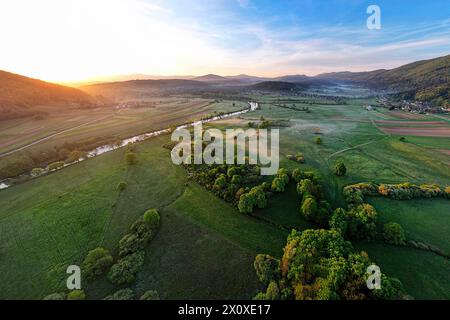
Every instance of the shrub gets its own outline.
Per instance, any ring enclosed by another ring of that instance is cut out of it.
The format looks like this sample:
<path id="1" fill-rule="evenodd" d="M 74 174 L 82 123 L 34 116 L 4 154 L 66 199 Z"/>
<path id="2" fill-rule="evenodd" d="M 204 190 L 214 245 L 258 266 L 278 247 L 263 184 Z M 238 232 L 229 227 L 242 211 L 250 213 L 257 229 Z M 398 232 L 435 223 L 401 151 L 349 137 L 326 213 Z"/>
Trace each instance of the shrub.
<path id="1" fill-rule="evenodd" d="M 322 139 L 319 137 L 318 136 L 315 140 L 315 144 L 320 145 L 324 144 L 323 143 Z"/>
<path id="2" fill-rule="evenodd" d="M 48 167 L 49 170 L 51 171 L 59 169 L 63 167 L 65 163 L 62 161 L 59 161 L 51 163 Z"/>
<path id="3" fill-rule="evenodd" d="M 115 301 L 124 300 L 134 300 L 134 294 L 133 290 L 129 289 L 123 289 L 116 292 L 115 293 L 104 298 L 103 300 L 117 300 Z"/>
<path id="4" fill-rule="evenodd" d="M 150 291 L 146 291 L 140 298 L 140 300 L 160 300 L 160 298 L 158 292 L 153 290 L 148 290 Z"/>
<path id="5" fill-rule="evenodd" d="M 160 220 L 160 216 L 158 211 L 156 210 L 158 209 L 150 209 L 144 213 L 143 219 L 145 223 L 147 223 L 151 229 L 157 229 L 159 226 Z"/>
<path id="6" fill-rule="evenodd" d="M 123 181 L 121 182 L 117 185 L 117 190 L 122 191 L 126 189 L 128 185 L 127 182 Z"/>
<path id="7" fill-rule="evenodd" d="M 34 177 L 38 177 L 45 173 L 45 170 L 41 168 L 34 168 L 31 172 L 31 176 Z"/>
<path id="8" fill-rule="evenodd" d="M 86 299 L 86 295 L 84 291 L 82 290 L 73 290 L 75 291 L 71 291 L 67 296 L 67 300 L 84 300 Z"/>
<path id="9" fill-rule="evenodd" d="M 122 284 L 130 283 L 134 281 L 136 275 L 142 267 L 144 263 L 144 252 L 140 251 L 126 256 L 118 261 L 117 263 L 112 266 L 110 271 L 108 274 L 108 278 L 112 283 L 121 285 Z"/>
<path id="10" fill-rule="evenodd" d="M 87 280 L 91 280 L 96 278 L 106 272 L 113 262 L 113 258 L 110 254 L 109 251 L 103 248 L 96 248 L 88 253 L 81 266 L 84 276 Z"/>
<path id="11" fill-rule="evenodd" d="M 344 163 L 340 162 L 335 166 L 335 170 L 334 171 L 336 176 L 345 176 L 347 169 Z"/>
<path id="12" fill-rule="evenodd" d="M 86 153 L 82 151 L 74 150 L 76 151 L 73 151 L 67 156 L 66 163 L 70 163 L 80 160 L 78 159 L 84 158 L 86 157 Z"/>
<path id="13" fill-rule="evenodd" d="M 401 225 L 397 223 L 393 222 L 392 222 L 385 224 L 383 230 L 383 237 L 385 241 L 391 244 L 397 245 L 401 245 L 405 244 L 406 239 L 405 232 Z"/>

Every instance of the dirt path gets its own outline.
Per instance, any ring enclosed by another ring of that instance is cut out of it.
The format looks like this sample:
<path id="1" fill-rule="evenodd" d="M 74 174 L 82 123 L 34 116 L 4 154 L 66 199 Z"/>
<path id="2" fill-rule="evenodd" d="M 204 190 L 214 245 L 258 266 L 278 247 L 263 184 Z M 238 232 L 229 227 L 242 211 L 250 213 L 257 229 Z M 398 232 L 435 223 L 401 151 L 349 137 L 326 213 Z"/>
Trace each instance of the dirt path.
<path id="1" fill-rule="evenodd" d="M 107 115 L 109 116 L 102 117 L 98 119 L 92 120 L 90 121 L 74 127 L 60 131 L 56 133 L 52 134 L 21 147 L 15 149 L 7 152 L 3 153 L 0 154 L 0 158 L 13 154 L 43 142 L 48 140 L 54 137 L 65 133 L 79 128 L 99 121 L 104 120 L 108 118 L 114 116 L 112 115 Z"/>

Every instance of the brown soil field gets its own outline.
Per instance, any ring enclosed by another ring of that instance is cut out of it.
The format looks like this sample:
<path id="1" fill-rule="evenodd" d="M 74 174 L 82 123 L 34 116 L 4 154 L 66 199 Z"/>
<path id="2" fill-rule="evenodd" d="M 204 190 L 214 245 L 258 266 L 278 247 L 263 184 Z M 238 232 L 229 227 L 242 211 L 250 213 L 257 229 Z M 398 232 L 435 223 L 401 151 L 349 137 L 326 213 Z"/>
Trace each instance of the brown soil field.
<path id="1" fill-rule="evenodd" d="M 450 156 L 450 150 L 444 149 L 438 149 L 438 151 L 442 153 Z"/>
<path id="2" fill-rule="evenodd" d="M 419 127 L 386 127 L 387 126 L 380 128 L 388 134 L 397 135 L 423 136 L 438 137 L 450 137 L 450 127 L 433 127 L 429 128 Z"/>
<path id="3" fill-rule="evenodd" d="M 419 120 L 425 118 L 421 115 L 408 112 L 396 111 L 391 111 L 393 112 L 388 112 L 389 115 L 402 119 Z"/>
<path id="4" fill-rule="evenodd" d="M 448 123 L 441 121 L 403 121 L 383 120 L 379 120 L 375 122 L 380 125 L 386 124 L 401 125 L 416 125 L 420 126 L 427 125 L 444 125 L 444 126 Z"/>

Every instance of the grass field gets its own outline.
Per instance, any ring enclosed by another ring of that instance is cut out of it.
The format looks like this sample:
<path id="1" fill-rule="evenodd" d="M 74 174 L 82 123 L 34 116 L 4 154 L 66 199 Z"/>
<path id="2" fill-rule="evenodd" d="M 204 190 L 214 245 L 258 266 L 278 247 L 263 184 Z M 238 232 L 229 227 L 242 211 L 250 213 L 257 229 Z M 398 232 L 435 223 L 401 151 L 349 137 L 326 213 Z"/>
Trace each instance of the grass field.
<path id="1" fill-rule="evenodd" d="M 63 290 L 66 265 L 80 263 L 87 252 L 100 245 L 114 251 L 119 241 L 133 221 L 149 208 L 159 208 L 162 218 L 160 231 L 148 247 L 144 267 L 132 287 L 139 294 L 150 289 L 157 289 L 163 299 L 215 299 L 252 298 L 259 286 L 252 265 L 256 253 L 267 253 L 280 258 L 288 232 L 284 227 L 302 229 L 315 227 L 302 219 L 298 211 L 299 201 L 294 182 L 289 185 L 286 192 L 269 198 L 269 208 L 254 211 L 255 218 L 239 214 L 235 208 L 193 182 L 188 182 L 185 171 L 171 163 L 169 151 L 161 147 L 170 137 L 161 136 L 134 145 L 139 164 L 130 167 L 125 164 L 123 149 L 108 153 L 46 176 L 23 183 L 0 192 L 0 298 L 27 298 L 38 299 L 52 292 Z M 361 182 L 398 183 L 402 182 L 450 184 L 449 156 L 439 151 L 450 147 L 448 138 L 408 137 L 404 142 L 381 131 L 375 121 L 398 120 L 398 116 L 382 110 L 370 112 L 363 108 L 364 101 L 349 100 L 348 105 L 304 105 L 290 98 L 297 107 L 308 106 L 310 113 L 277 107 L 279 96 L 260 96 L 261 110 L 207 125 L 221 128 L 246 126 L 248 122 L 260 120 L 261 116 L 270 120 L 289 120 L 290 126 L 280 128 L 280 146 L 281 166 L 290 169 L 298 168 L 318 172 L 327 197 L 334 207 L 343 206 L 342 189 L 345 185 Z M 35 148 L 58 145 L 62 141 L 95 135 L 128 135 L 168 126 L 175 122 L 214 112 L 226 112 L 246 106 L 228 101 L 215 103 L 194 101 L 177 97 L 148 109 L 125 110 L 96 125 L 92 124 L 60 135 Z M 430 252 L 373 243 L 358 244 L 358 248 L 365 249 L 387 274 L 400 278 L 410 294 L 417 298 L 449 298 L 448 275 L 449 261 Z M 403 225 L 410 239 L 426 242 L 450 251 L 448 233 L 448 200 L 418 200 L 402 202 L 379 198 L 368 198 L 380 213 L 380 222 L 397 221 Z M 103 278 L 85 287 L 89 298 L 101 298 L 118 289 Z M 1 139 L 15 139 L 20 123 L 2 123 Z M 332 173 L 337 161 L 344 161 L 349 173 L 340 179 Z M 285 155 L 304 153 L 306 164 L 301 164 L 287 160 Z M 117 192 L 116 185 L 125 180 L 129 185 L 123 192 Z M 23 123 L 24 132 L 30 132 L 36 125 Z M 316 137 L 321 137 L 323 144 L 315 144 Z M 18 146 L 29 138 L 15 142 Z M 85 120 L 74 118 L 73 123 Z"/>
<path id="2" fill-rule="evenodd" d="M 450 255 L 450 223 L 450 213 L 448 200 L 442 199 L 434 199 L 402 201 L 397 201 L 379 197 L 372 198 L 368 196 L 367 201 L 375 207 L 379 213 L 381 223 L 396 222 L 402 225 L 405 230 L 408 239 L 414 240 L 430 244 L 442 250 Z"/>
<path id="3" fill-rule="evenodd" d="M 408 294 L 412 296 L 416 299 L 450 299 L 450 283 L 447 278 L 450 272 L 450 264 L 449 260 L 428 252 L 418 250 L 409 248 L 398 247 L 375 243 L 362 243 L 355 246 L 357 249 L 366 251 L 374 262 L 380 267 L 382 271 L 391 276 L 401 280 Z"/>

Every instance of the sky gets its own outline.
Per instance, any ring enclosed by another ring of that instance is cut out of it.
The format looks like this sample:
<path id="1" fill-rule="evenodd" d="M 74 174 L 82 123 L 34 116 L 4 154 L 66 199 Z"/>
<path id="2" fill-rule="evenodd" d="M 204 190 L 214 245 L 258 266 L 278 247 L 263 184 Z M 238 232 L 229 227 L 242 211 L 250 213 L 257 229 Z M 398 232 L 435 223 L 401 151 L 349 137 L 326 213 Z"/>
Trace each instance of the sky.
<path id="1" fill-rule="evenodd" d="M 342 71 L 362 71 L 395 67 L 411 62 L 450 54 L 450 0 L 407 1 L 403 0 L 220 0 L 0 0 L 0 69 L 44 80 L 59 82 L 91 81 L 114 75 L 139 74 L 168 76 L 177 75 L 199 75 L 211 73 L 224 75 L 249 74 L 259 76 L 278 76 L 290 74 L 302 74 L 313 75 L 325 72 Z M 381 10 L 381 30 L 368 29 L 366 23 L 369 16 L 366 9 L 370 5 L 378 5 Z"/>

